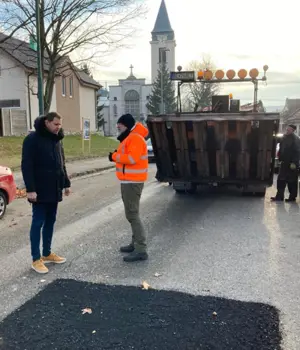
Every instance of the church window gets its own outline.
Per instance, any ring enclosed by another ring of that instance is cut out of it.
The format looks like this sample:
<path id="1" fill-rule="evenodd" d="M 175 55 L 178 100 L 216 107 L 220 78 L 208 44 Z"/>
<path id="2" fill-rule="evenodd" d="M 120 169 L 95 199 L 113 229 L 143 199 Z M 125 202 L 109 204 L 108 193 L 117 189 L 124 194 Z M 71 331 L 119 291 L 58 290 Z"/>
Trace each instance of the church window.
<path id="1" fill-rule="evenodd" d="M 167 59 L 166 61 L 166 49 L 164 48 L 159 48 L 159 63 L 166 63 Z"/>
<path id="2" fill-rule="evenodd" d="M 131 90 L 127 91 L 124 98 L 125 100 L 125 113 L 129 113 L 135 118 L 139 118 L 140 116 L 140 97 L 137 91 L 135 90 Z"/>
<path id="3" fill-rule="evenodd" d="M 117 106 L 115 103 L 113 106 L 113 113 L 115 118 L 117 118 L 118 114 L 117 116 Z"/>

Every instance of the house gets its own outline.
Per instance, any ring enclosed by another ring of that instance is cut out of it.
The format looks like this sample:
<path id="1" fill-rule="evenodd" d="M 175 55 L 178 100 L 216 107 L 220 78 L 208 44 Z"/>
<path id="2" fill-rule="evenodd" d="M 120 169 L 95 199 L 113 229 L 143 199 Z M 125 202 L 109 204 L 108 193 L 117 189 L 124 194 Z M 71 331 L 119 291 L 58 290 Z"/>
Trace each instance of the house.
<path id="1" fill-rule="evenodd" d="M 0 106 L 2 118 L 4 118 L 4 112 L 8 110 L 13 113 L 17 110 L 24 112 L 25 118 L 25 128 L 24 133 L 33 127 L 33 122 L 39 113 L 37 93 L 37 77 L 36 73 L 37 69 L 37 63 L 36 52 L 30 48 L 28 43 L 19 40 L 14 38 L 10 38 L 0 44 Z M 0 122 L 3 135 L 14 134 L 13 130 L 3 130 L 4 120 L 1 120 Z M 56 98 L 55 85 L 51 106 L 51 110 L 56 110 Z M 6 36 L 0 33 L 0 40 L 4 39 Z M 45 64 L 45 71 L 47 71 L 48 66 Z M 9 123 L 13 123 L 12 119 Z"/>
<path id="2" fill-rule="evenodd" d="M 61 64 L 58 69 L 60 76 L 56 78 L 56 100 L 57 110 L 63 117 L 63 126 L 65 131 L 72 132 L 77 132 L 82 130 L 82 122 L 83 118 L 90 119 L 90 127 L 92 132 L 97 130 L 96 116 L 97 112 L 97 92 L 102 86 L 86 73 L 75 66 L 67 56 Z"/>
<path id="3" fill-rule="evenodd" d="M 296 133 L 299 137 L 300 135 L 300 99 L 291 99 L 287 98 L 285 104 L 285 105 L 280 115 L 281 132 L 284 132 L 285 127 L 289 124 L 295 124 L 297 128 Z"/>
<path id="4" fill-rule="evenodd" d="M 28 43 L 14 38 L 8 38 L 5 35 L 0 33 L 0 42 L 3 38 L 7 38 L 0 46 L 0 112 L 0 135 L 16 134 L 16 130 L 20 133 L 24 133 L 33 128 L 33 124 L 35 119 L 39 114 L 37 90 L 37 57 L 35 49 Z M 65 131 L 76 132 L 82 131 L 82 118 L 90 118 L 91 131 L 95 131 L 96 119 L 96 91 L 100 88 L 99 84 L 86 74 L 73 65 L 68 58 L 64 60 L 64 65 L 60 64 L 59 69 L 56 73 L 51 104 L 50 111 L 56 111 L 63 116 L 63 123 Z M 47 58 L 44 59 L 44 76 L 46 77 L 49 71 L 49 67 Z M 11 124 L 9 130 L 3 126 Z M 22 116 L 26 119 L 21 121 Z"/>

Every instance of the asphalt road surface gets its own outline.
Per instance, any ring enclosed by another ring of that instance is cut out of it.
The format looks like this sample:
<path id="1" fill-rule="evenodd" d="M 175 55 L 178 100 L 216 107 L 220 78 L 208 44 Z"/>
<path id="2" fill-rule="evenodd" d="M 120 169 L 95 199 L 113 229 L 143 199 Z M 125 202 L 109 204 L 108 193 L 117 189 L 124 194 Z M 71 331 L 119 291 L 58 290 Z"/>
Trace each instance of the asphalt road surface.
<path id="1" fill-rule="evenodd" d="M 145 280 L 155 289 L 172 290 L 189 293 L 199 296 L 218 297 L 247 302 L 256 302 L 271 305 L 279 310 L 280 326 L 283 339 L 282 346 L 284 350 L 300 350 L 300 248 L 300 220 L 298 204 L 270 203 L 270 196 L 274 194 L 274 188 L 269 189 L 265 198 L 243 197 L 233 190 L 211 193 L 202 192 L 196 195 L 178 195 L 166 184 L 159 184 L 155 179 L 155 166 L 151 166 L 149 177 L 142 197 L 141 212 L 148 234 L 149 261 L 131 264 L 124 263 L 118 250 L 119 246 L 130 241 L 130 231 L 124 215 L 119 186 L 113 171 L 73 180 L 72 185 L 73 194 L 60 205 L 53 245 L 53 251 L 66 257 L 68 262 L 63 265 L 50 266 L 50 273 L 40 276 L 30 269 L 30 253 L 28 233 L 31 217 L 31 208 L 24 198 L 10 204 L 6 217 L 0 223 L 0 291 L 0 315 L 1 321 L 27 301 L 34 297 L 44 287 L 57 279 L 72 279 L 114 285 L 138 286 Z"/>

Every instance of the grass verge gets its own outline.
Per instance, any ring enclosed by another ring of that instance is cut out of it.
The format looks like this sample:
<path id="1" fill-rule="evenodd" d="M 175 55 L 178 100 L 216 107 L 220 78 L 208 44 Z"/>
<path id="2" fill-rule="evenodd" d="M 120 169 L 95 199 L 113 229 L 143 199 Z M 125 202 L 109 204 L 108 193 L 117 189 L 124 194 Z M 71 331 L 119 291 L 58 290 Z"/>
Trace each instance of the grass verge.
<path id="1" fill-rule="evenodd" d="M 95 134 L 91 135 L 91 149 L 89 152 L 89 141 L 85 141 L 85 146 L 83 152 L 82 145 L 82 139 L 80 135 L 71 135 L 65 136 L 63 141 L 65 154 L 67 161 L 78 159 L 106 156 L 109 152 L 115 150 L 118 146 L 119 143 L 113 139 Z M 22 144 L 25 137 L 0 137 L 0 165 L 9 167 L 14 170 L 19 168 L 21 164 Z"/>

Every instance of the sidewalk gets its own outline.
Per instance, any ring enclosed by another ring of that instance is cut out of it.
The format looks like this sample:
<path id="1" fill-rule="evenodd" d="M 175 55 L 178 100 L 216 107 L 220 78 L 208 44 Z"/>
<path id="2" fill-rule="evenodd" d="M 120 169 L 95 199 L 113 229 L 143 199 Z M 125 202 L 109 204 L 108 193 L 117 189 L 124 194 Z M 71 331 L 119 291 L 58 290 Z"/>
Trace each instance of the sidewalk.
<path id="1" fill-rule="evenodd" d="M 67 162 L 66 166 L 69 177 L 72 178 L 81 176 L 94 173 L 113 168 L 115 167 L 115 164 L 109 161 L 107 157 L 100 157 L 102 158 L 85 159 Z M 24 184 L 22 174 L 19 170 L 18 172 L 14 172 L 14 176 L 16 184 L 19 189 L 24 189 Z"/>

